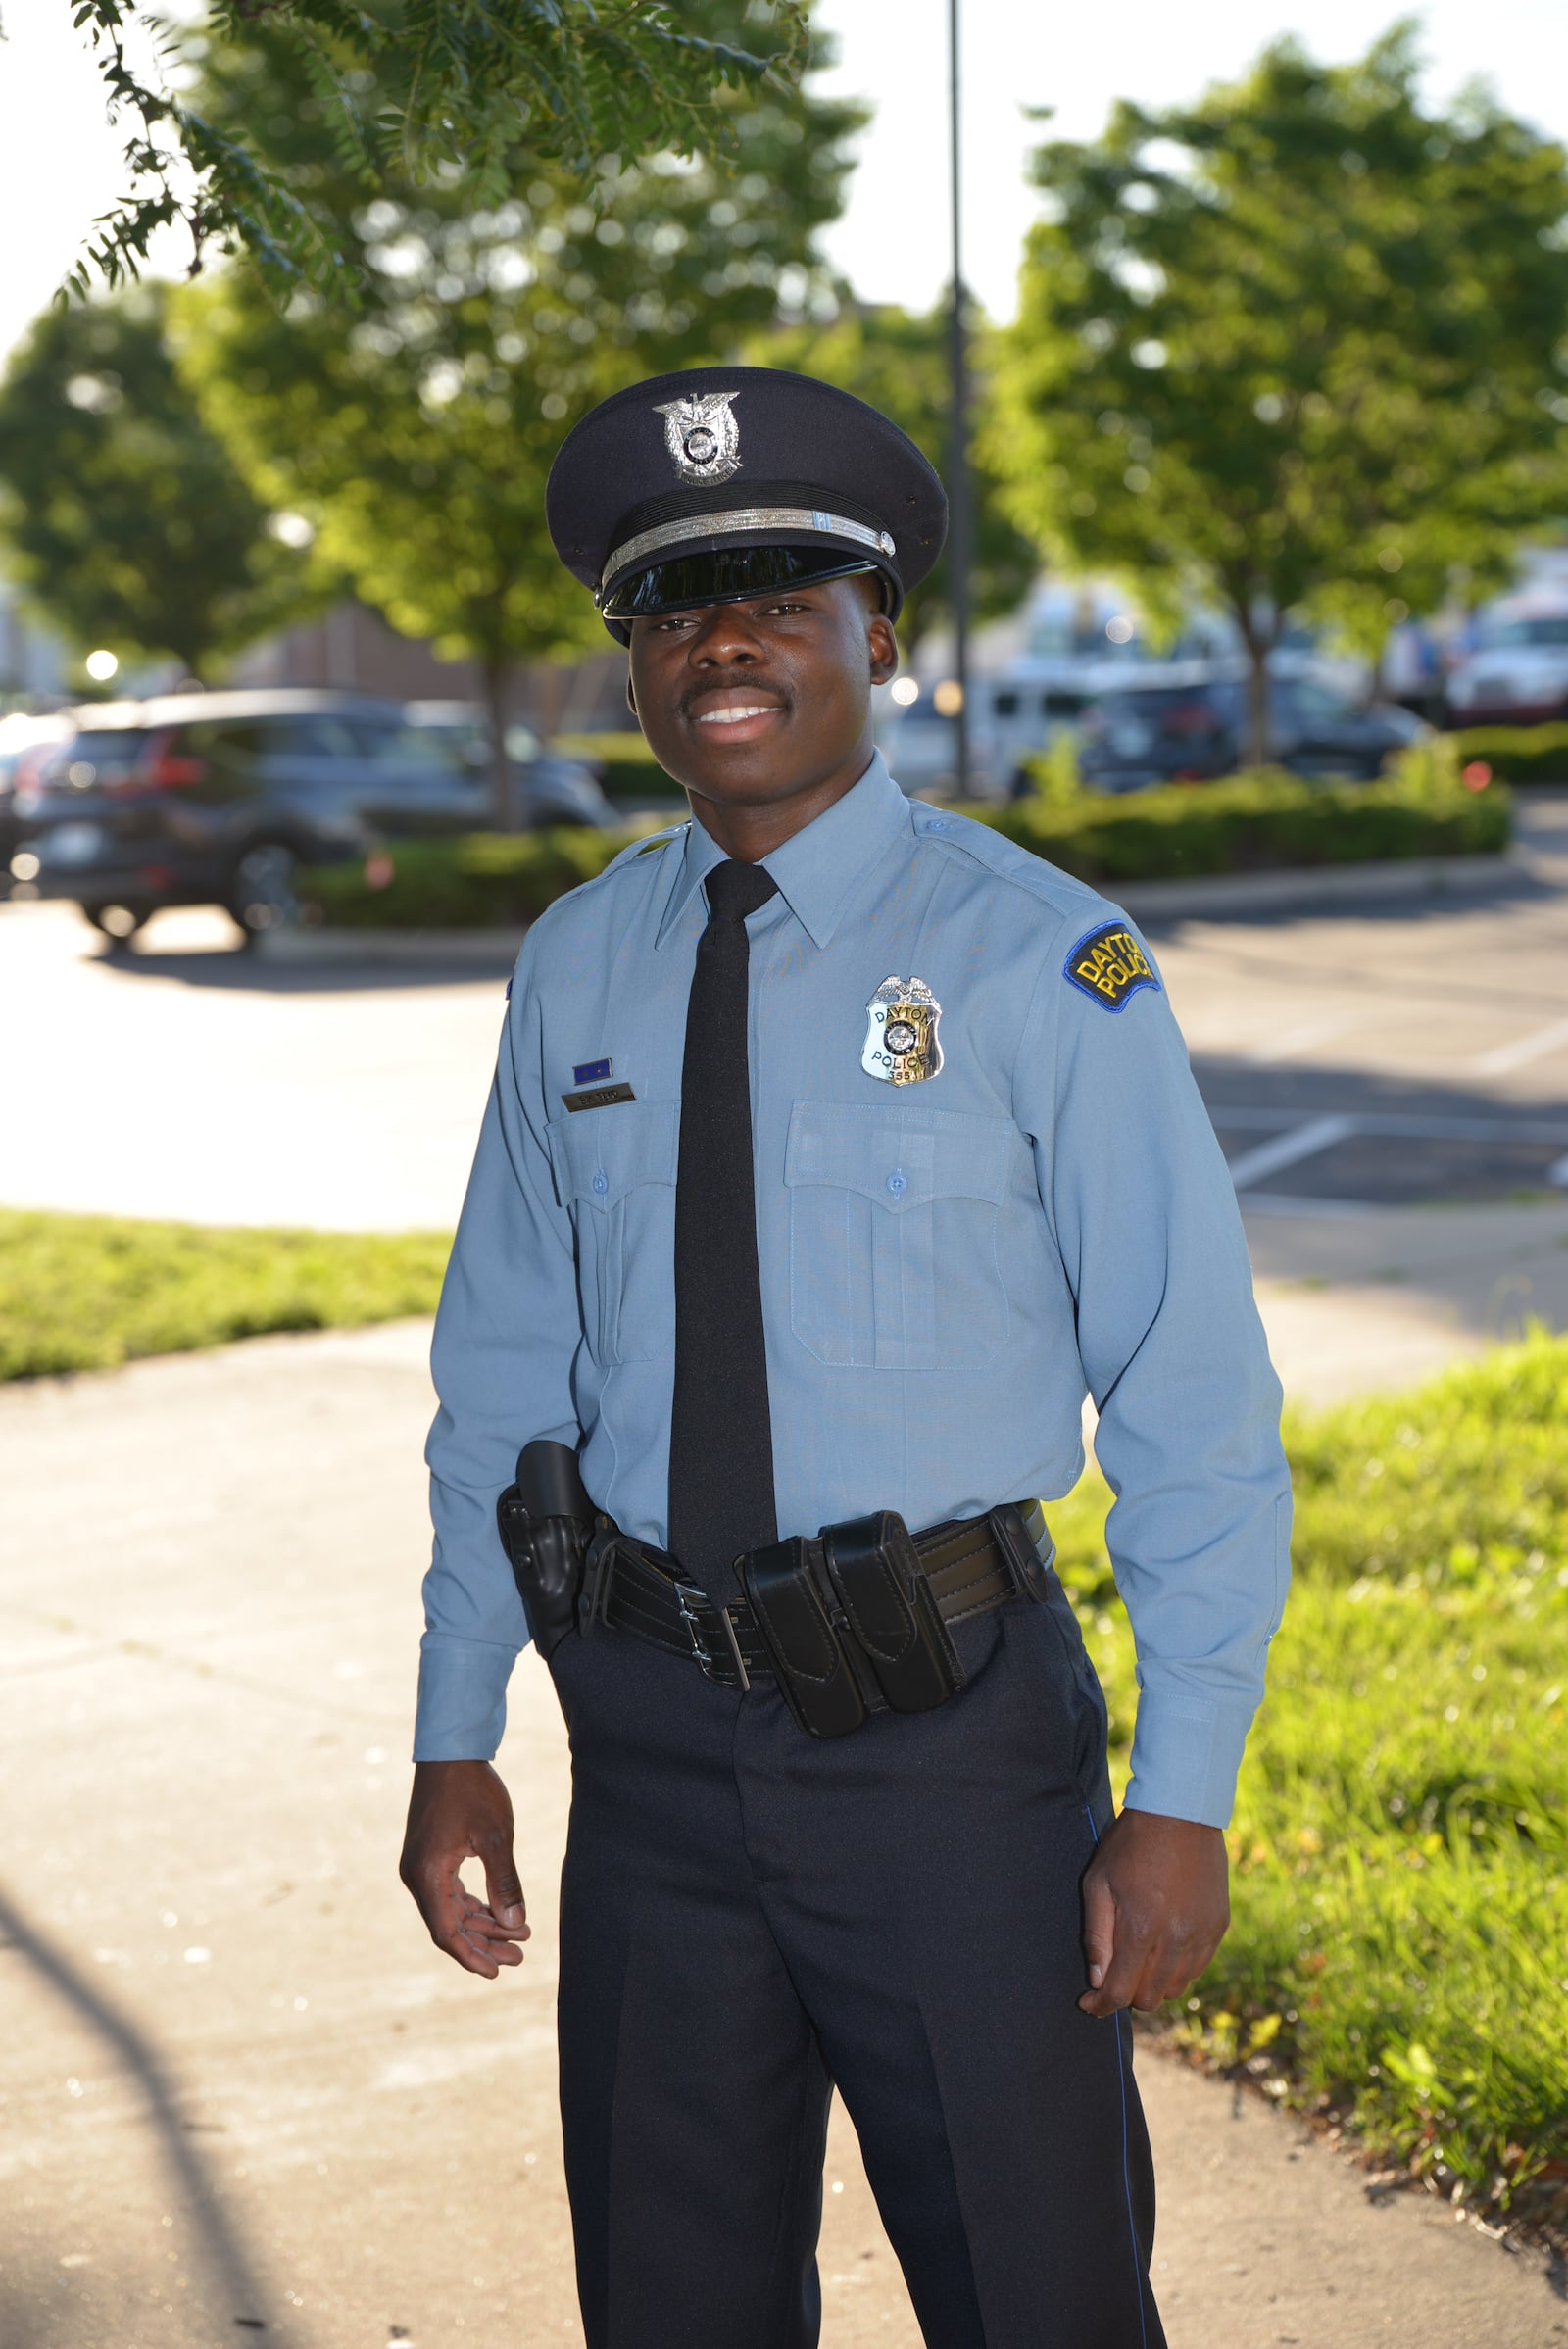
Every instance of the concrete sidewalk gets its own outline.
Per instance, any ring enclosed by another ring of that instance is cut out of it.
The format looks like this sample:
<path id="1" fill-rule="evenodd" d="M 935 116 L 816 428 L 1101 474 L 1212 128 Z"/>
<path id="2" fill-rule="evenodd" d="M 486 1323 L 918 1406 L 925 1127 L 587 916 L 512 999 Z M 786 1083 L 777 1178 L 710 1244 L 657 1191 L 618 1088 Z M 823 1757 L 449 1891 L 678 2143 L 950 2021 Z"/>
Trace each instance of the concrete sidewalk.
<path id="1" fill-rule="evenodd" d="M 1293 1401 L 1327 1404 L 1342 1396 L 1410 1384 L 1522 1332 L 1533 1321 L 1568 1329 L 1568 1203 L 1362 1209 L 1353 1214 L 1269 1211 L 1269 1202 L 1244 1197 L 1243 1209 L 1258 1297 L 1274 1358 Z"/>
<path id="2" fill-rule="evenodd" d="M 462 1975 L 429 1947 L 396 1881 L 424 1520 L 419 1449 L 429 1405 L 423 1325 L 258 1343 L 94 1378 L 0 1391 L 0 1485 L 9 1496 L 0 1559 L 5 1702 L 0 1719 L 0 1971 L 8 2027 L 0 2056 L 0 2334 L 9 2349 L 199 2349 L 253 2331 L 299 2349 L 579 2341 L 554 2099 L 554 1908 L 567 1794 L 564 1740 L 546 1675 L 524 1658 L 502 1765 L 518 1806 L 519 1857 L 537 1930 L 522 1973 L 490 1985 Z M 1141 2070 L 1163 2178 L 1157 2279 L 1173 2349 L 1544 2348 L 1568 2341 L 1568 2311 L 1539 2260 L 1501 2250 L 1422 2198 L 1372 2199 L 1357 2172 L 1266 2106 L 1148 2051 Z M 822 2249 L 828 2349 L 916 2349 L 918 2336 L 842 2118 L 832 2136 Z M 1356 1355 L 1363 1326 L 1343 1318 L 1340 1359 Z"/>

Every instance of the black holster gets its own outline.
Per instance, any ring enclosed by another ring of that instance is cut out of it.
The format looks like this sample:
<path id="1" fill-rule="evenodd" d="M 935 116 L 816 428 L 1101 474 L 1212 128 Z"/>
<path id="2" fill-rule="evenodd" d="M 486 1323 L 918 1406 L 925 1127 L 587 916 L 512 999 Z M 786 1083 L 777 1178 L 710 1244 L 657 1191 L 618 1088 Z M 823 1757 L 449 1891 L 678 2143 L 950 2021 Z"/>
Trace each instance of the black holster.
<path id="1" fill-rule="evenodd" d="M 940 1704 L 961 1688 L 965 1678 L 904 1519 L 891 1510 L 823 1528 L 816 1542 L 796 1538 L 746 1553 L 737 1563 L 740 1579 L 776 1669 L 781 1692 L 799 1725 L 817 1737 L 835 1737 L 858 1729 L 877 1700 L 891 1710 L 914 1713 Z"/>
<path id="2" fill-rule="evenodd" d="M 597 1522 L 593 1505 L 580 1479 L 576 1451 L 559 1442 L 536 1438 L 519 1452 L 515 1483 L 501 1494 L 497 1506 L 498 1526 L 526 1613 L 533 1641 L 546 1663 L 568 1633 L 575 1629 L 585 1555 Z"/>

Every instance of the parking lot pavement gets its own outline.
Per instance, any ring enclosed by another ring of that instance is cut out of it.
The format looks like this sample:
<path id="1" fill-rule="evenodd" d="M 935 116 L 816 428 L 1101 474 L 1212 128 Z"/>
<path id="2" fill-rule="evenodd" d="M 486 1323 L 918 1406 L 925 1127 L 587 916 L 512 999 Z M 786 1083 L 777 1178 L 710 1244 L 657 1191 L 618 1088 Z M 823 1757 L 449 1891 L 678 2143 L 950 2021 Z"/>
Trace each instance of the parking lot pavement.
<path id="1" fill-rule="evenodd" d="M 425 1525 L 419 1448 L 430 1403 L 423 1324 L 272 1341 L 0 1393 L 0 2337 L 9 2349 L 205 2349 L 254 2336 L 290 2349 L 444 2349 L 579 2342 L 554 2091 L 555 1906 L 568 1787 L 564 1739 L 546 1674 L 528 1657 L 518 1666 L 501 1766 L 513 1792 L 534 1936 L 521 1972 L 485 1984 L 435 1953 L 396 1881 Z M 1539 2261 L 1509 2256 L 1422 2198 L 1372 2198 L 1359 2174 L 1274 2111 L 1146 2048 L 1140 2067 L 1162 2177 L 1156 2278 L 1173 2349 L 1563 2349 L 1568 2317 Z M 826 2349 L 917 2349 L 918 2335 L 841 2113 L 830 2136 L 822 2245 Z"/>
<path id="2" fill-rule="evenodd" d="M 459 1210 L 494 1060 L 509 968 L 293 968 L 234 950 L 234 927 L 216 910 L 158 915 L 137 952 L 111 954 L 71 906 L 0 905 L 0 1003 L 5 1004 L 8 1114 L 0 1123 L 0 1203 L 208 1222 L 370 1230 L 453 1227 Z"/>
<path id="3" fill-rule="evenodd" d="M 158 916 L 134 952 L 111 954 L 69 905 L 0 905 L 0 1000 L 14 1008 L 6 1034 L 11 1100 L 24 1107 L 0 1128 L 0 1201 L 202 1220 L 372 1229 L 448 1226 L 456 1219 L 494 1056 L 508 963 L 316 964 L 234 953 L 226 916 L 196 910 Z M 1568 792 L 1520 796 L 1528 861 L 1466 893 L 1303 912 L 1158 920 L 1149 928 L 1249 1218 L 1299 1223 L 1380 1209 L 1554 1202 L 1568 1197 Z M 1262 1250 L 1274 1264 L 1285 1243 L 1279 1234 Z"/>
<path id="4" fill-rule="evenodd" d="M 1549 794 L 1521 806 L 1532 860 L 1475 896 L 1247 919 L 1182 921 L 1162 926 L 1154 940 L 1204 1095 L 1246 1205 L 1259 1212 L 1519 1200 L 1568 1195 L 1568 795 Z"/>

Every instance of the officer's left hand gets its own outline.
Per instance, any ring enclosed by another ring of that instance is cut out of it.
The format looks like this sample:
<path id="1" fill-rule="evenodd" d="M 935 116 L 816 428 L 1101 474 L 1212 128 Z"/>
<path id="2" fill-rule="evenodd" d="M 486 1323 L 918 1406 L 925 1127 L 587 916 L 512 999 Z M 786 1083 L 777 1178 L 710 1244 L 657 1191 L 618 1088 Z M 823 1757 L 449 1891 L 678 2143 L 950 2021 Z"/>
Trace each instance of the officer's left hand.
<path id="1" fill-rule="evenodd" d="M 1152 1813 L 1124 1810 L 1103 1836 L 1083 1881 L 1084 1944 L 1091 1987 L 1077 2002 L 1090 2015 L 1104 2016 L 1131 2005 L 1146 2010 L 1184 1992 L 1210 1961 L 1229 1925 L 1228 1855 L 1220 1829 Z"/>

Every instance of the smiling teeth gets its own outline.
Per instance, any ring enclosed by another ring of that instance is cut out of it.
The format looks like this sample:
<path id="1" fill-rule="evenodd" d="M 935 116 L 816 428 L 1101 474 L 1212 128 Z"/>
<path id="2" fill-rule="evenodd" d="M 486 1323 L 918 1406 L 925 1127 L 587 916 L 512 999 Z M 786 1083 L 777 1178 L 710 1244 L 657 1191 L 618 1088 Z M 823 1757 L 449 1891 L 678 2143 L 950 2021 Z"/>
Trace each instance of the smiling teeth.
<path id="1" fill-rule="evenodd" d="M 772 713 L 775 706 L 769 705 L 733 706 L 701 714 L 696 722 L 707 724 L 721 724 L 736 723 L 757 715 Z"/>

